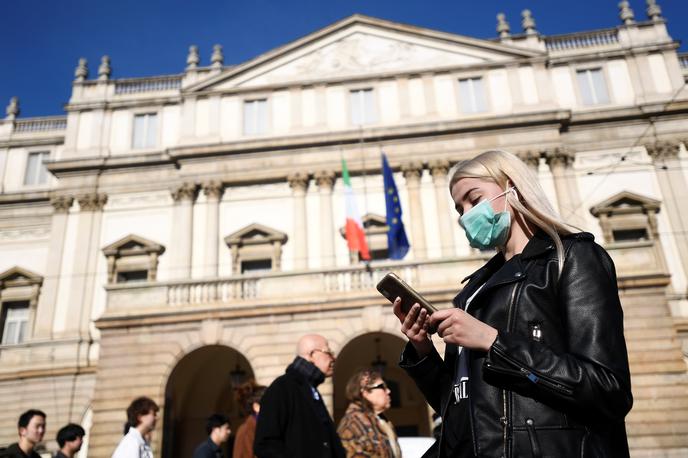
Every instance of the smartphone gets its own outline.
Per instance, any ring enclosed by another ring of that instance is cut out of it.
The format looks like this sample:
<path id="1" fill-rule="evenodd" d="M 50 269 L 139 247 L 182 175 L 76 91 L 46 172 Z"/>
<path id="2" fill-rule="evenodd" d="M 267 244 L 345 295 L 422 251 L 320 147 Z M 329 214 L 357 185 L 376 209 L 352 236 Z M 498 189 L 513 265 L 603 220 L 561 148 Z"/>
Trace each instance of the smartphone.
<path id="1" fill-rule="evenodd" d="M 397 297 L 401 297 L 401 309 L 404 313 L 408 313 L 413 305 L 417 303 L 427 311 L 429 315 L 438 310 L 422 296 L 394 273 L 388 273 L 376 286 L 377 290 L 391 302 L 393 303 Z"/>

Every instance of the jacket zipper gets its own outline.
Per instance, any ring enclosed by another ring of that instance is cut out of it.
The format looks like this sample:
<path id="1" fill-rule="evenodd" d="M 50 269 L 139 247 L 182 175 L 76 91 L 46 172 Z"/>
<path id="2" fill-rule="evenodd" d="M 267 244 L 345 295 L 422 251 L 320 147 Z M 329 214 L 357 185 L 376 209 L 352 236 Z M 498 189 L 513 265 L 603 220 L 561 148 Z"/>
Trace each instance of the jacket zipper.
<path id="1" fill-rule="evenodd" d="M 501 350 L 495 347 L 494 351 L 516 368 L 518 370 L 511 370 L 500 368 L 490 365 L 490 368 L 495 371 L 513 375 L 521 375 L 527 378 L 534 383 L 540 384 L 558 393 L 570 396 L 573 394 L 573 388 L 568 385 L 555 380 L 536 371 L 534 371 L 524 367 Z"/>
<path id="2" fill-rule="evenodd" d="M 508 413 L 507 390 L 503 388 L 502 392 L 503 400 L 503 417 L 500 419 L 503 427 L 503 456 L 508 458 L 507 451 L 508 440 L 509 420 Z M 511 332 L 512 324 L 512 312 L 517 289 L 520 283 L 517 283 L 513 286 L 509 303 L 509 307 L 507 311 L 507 331 Z M 496 346 L 492 348 L 496 351 Z"/>

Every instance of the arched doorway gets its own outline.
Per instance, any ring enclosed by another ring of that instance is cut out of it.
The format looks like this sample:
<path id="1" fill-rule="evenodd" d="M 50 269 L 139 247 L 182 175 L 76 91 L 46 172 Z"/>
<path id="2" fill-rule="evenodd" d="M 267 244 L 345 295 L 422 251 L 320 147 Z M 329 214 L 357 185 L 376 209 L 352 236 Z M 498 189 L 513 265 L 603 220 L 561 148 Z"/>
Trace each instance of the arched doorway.
<path id="1" fill-rule="evenodd" d="M 163 424 L 163 458 L 185 458 L 191 456 L 195 447 L 207 437 L 205 429 L 206 418 L 213 413 L 221 413 L 230 417 L 232 429 L 234 433 L 243 420 L 234 395 L 233 386 L 254 377 L 252 369 L 246 358 L 234 349 L 220 345 L 210 345 L 198 349 L 183 357 L 177 364 L 168 379 L 165 396 L 165 406 Z M 231 444 L 226 444 L 225 457 L 231 457 Z"/>
<path id="2" fill-rule="evenodd" d="M 333 380 L 334 388 L 334 417 L 337 425 L 348 405 L 345 394 L 346 383 L 356 370 L 363 367 L 377 366 L 383 369 L 383 377 L 390 387 L 392 394 L 392 406 L 386 415 L 394 424 L 399 436 L 431 436 L 431 430 L 428 406 L 422 394 L 403 370 L 398 367 L 397 361 L 405 343 L 400 337 L 384 333 L 368 333 L 354 339 L 345 346 L 339 353 L 336 363 Z"/>

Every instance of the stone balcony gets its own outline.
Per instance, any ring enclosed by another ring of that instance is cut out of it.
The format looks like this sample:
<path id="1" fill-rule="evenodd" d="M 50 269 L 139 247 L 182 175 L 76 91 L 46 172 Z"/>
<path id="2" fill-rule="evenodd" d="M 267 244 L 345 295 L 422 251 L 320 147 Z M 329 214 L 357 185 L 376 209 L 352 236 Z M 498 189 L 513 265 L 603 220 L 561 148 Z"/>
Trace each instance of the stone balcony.
<path id="1" fill-rule="evenodd" d="M 99 327 L 119 326 L 136 317 L 149 317 L 153 322 L 155 316 L 215 311 L 220 310 L 231 311 L 228 317 L 277 313 L 294 313 L 304 307 L 318 306 L 325 310 L 328 303 L 347 304 L 359 306 L 372 302 L 378 303 L 384 299 L 375 291 L 375 285 L 387 273 L 393 271 L 424 294 L 443 302 L 458 290 L 462 278 L 476 270 L 489 258 L 490 254 L 479 254 L 474 256 L 418 261 L 391 261 L 375 262 L 368 268 L 362 265 L 324 269 L 239 275 L 230 277 L 107 285 L 107 305 L 105 313 L 98 323 Z M 652 241 L 617 243 L 607 247 L 616 264 L 620 288 L 666 286 L 669 280 L 661 253 Z"/>

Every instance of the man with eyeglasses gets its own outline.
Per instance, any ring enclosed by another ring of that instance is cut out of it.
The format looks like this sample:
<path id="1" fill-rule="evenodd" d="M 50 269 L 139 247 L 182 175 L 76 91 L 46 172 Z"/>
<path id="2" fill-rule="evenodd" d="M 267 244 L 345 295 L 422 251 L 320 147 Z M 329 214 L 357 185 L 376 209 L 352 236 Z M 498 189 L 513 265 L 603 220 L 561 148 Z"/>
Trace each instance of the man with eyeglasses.
<path id="1" fill-rule="evenodd" d="M 312 458 L 346 458 L 346 453 L 337 434 L 334 423 L 317 388 L 326 378 L 333 376 L 335 357 L 325 337 L 315 334 L 309 334 L 300 338 L 297 345 L 297 356 L 287 368 L 284 374 L 277 378 L 266 390 L 261 401 L 261 409 L 257 421 L 254 449 L 255 455 L 259 458 L 286 457 Z"/>

